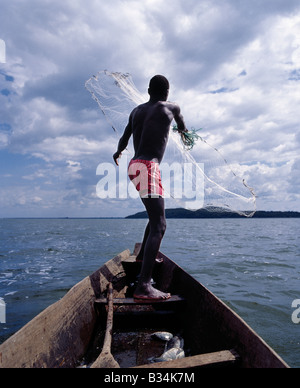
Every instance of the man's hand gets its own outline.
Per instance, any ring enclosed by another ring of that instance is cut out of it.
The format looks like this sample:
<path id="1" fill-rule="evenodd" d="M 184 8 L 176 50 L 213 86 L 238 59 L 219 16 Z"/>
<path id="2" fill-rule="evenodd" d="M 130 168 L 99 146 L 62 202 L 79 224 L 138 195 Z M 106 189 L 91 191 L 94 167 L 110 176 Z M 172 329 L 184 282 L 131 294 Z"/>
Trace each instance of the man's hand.
<path id="1" fill-rule="evenodd" d="M 121 157 L 122 153 L 116 152 L 113 156 L 113 158 L 117 166 L 119 166 L 118 159 Z"/>

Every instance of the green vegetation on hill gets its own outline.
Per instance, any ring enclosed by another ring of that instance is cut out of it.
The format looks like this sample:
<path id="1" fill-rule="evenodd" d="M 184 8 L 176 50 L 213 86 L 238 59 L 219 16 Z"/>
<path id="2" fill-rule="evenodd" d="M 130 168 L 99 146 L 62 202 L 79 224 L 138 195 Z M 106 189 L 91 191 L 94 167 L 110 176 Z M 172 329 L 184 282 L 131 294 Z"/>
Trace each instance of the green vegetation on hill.
<path id="1" fill-rule="evenodd" d="M 215 208 L 209 210 L 205 209 L 201 209 L 196 211 L 191 211 L 181 208 L 175 209 L 166 209 L 166 218 L 172 219 L 173 218 L 198 219 L 211 218 L 245 218 L 245 217 L 233 212 L 225 211 L 221 211 Z M 279 211 L 258 211 L 254 214 L 253 218 L 300 218 L 300 212 L 287 211 L 283 212 Z M 129 219 L 135 219 L 148 218 L 146 211 L 140 212 L 129 216 L 125 218 Z"/>

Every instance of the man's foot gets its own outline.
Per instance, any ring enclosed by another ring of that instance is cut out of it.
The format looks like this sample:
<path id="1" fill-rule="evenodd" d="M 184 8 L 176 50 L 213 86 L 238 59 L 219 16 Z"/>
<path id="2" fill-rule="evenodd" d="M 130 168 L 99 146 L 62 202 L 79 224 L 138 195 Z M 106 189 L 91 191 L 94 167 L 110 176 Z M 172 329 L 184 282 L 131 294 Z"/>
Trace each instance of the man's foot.
<path id="1" fill-rule="evenodd" d="M 148 285 L 142 286 L 138 286 L 134 294 L 134 298 L 137 299 L 141 300 L 156 301 L 167 300 L 171 298 L 171 294 L 167 293 L 165 293 L 156 289 L 151 285 L 146 284 Z"/>

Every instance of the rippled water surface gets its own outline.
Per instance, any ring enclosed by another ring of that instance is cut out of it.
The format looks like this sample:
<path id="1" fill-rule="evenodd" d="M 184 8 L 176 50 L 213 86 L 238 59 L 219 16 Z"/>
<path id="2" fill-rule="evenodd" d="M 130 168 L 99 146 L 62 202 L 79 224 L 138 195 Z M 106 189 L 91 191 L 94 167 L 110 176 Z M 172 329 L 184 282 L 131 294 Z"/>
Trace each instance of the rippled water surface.
<path id="1" fill-rule="evenodd" d="M 292 302 L 300 297 L 300 219 L 210 219 L 206 220 L 168 220 L 168 226 L 161 250 L 207 287 L 238 313 L 259 334 L 293 367 L 300 367 L 300 326 L 292 322 Z M 128 248 L 133 249 L 134 243 L 142 239 L 146 220 L 49 219 L 11 220 L 0 220 L 0 297 L 6 302 L 6 324 L 0 324 L 0 344 L 46 307 L 60 298 L 76 283 L 99 267 L 118 253 Z"/>

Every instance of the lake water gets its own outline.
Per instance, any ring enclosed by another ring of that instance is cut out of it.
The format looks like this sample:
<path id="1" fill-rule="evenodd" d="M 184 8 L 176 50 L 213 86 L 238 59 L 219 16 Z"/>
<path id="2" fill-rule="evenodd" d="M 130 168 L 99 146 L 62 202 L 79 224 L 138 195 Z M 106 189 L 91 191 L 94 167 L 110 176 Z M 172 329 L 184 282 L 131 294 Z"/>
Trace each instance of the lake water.
<path id="1" fill-rule="evenodd" d="M 161 250 L 219 297 L 234 310 L 288 362 L 291 367 L 300 367 L 300 324 L 292 323 L 293 301 L 300 298 L 300 219 L 277 219 L 230 219 L 168 220 L 168 226 Z M 45 308 L 59 299 L 75 284 L 97 269 L 108 260 L 127 248 L 133 249 L 135 242 L 141 241 L 147 220 L 98 219 L 1 219 L 0 224 L 0 297 L 6 302 L 6 324 L 0 324 L 0 344 Z"/>

